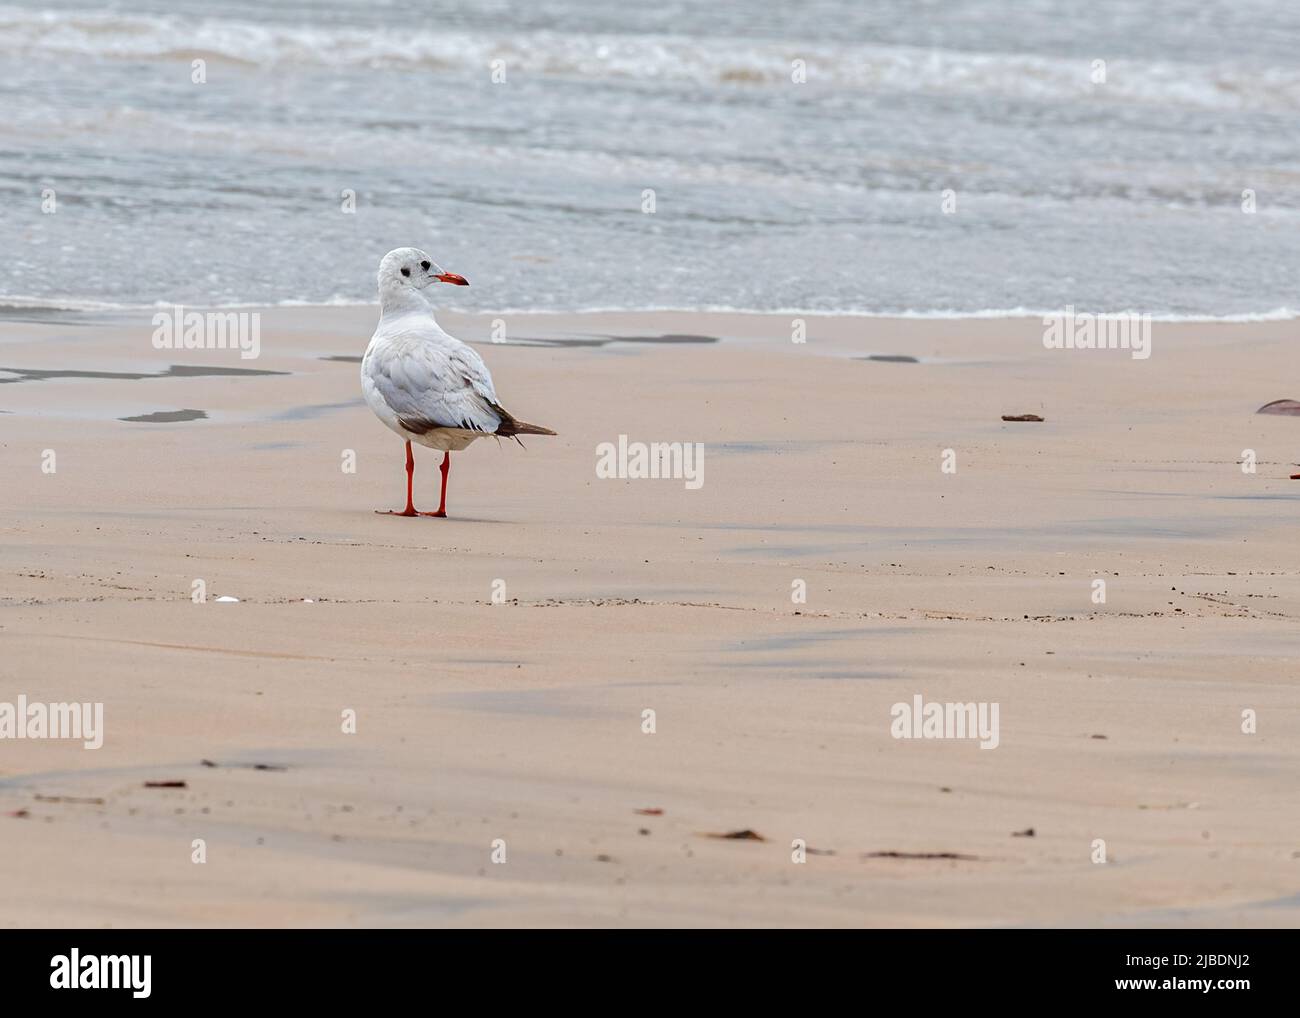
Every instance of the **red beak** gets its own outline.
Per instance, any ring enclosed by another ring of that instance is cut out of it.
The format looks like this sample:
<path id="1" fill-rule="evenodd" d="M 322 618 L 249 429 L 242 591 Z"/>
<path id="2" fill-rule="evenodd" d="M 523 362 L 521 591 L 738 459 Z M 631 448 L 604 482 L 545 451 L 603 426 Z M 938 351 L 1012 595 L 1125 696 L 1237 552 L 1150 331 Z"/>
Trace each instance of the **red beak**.
<path id="1" fill-rule="evenodd" d="M 444 273 L 435 277 L 442 282 L 461 286 L 465 286 L 469 285 L 467 280 L 462 276 L 452 273 Z"/>

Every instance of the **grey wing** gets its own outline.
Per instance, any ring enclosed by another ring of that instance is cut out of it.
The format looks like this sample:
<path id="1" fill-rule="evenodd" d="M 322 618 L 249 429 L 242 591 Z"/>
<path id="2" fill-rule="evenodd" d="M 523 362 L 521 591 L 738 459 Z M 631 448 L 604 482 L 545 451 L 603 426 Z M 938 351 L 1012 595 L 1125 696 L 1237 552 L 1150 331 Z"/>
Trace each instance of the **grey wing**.
<path id="1" fill-rule="evenodd" d="M 458 341 L 430 342 L 424 337 L 412 337 L 409 341 L 402 337 L 390 343 L 373 365 L 372 377 L 377 389 L 403 427 L 415 434 L 423 434 L 435 428 L 461 429 L 487 434 L 495 433 L 503 420 L 496 405 L 495 393 L 486 366 L 476 352 Z"/>

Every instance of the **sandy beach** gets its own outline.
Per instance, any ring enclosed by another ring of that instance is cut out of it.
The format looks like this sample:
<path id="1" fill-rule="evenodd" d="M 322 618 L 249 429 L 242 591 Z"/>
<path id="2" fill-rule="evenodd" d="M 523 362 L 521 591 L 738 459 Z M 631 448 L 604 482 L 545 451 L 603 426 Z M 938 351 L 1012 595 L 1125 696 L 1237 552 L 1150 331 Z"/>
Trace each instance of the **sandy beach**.
<path id="1" fill-rule="evenodd" d="M 447 520 L 380 517 L 404 498 L 403 447 L 361 403 L 356 366 L 377 316 L 374 307 L 264 309 L 260 355 L 151 348 L 148 315 L 13 314 L 0 325 L 0 700 L 103 703 L 103 748 L 55 740 L 0 740 L 0 868 L 21 875 L 0 899 L 0 923 L 11 926 L 984 925 L 1291 926 L 1300 921 L 1299 707 L 1294 696 L 1300 585 L 1295 523 L 1300 420 L 1254 414 L 1267 401 L 1300 396 L 1297 322 L 1153 325 L 1152 355 L 1043 348 L 1041 321 L 807 317 L 807 343 L 791 343 L 791 316 L 671 313 L 442 317 L 450 332 L 477 343 L 510 410 L 560 434 L 453 454 Z M 999 705 L 999 744 L 892 737 L 890 709 L 915 698 Z M 598 478 L 598 445 L 634 441 L 704 443 L 703 481 Z M 416 505 L 437 505 L 437 456 L 417 449 Z M 488 341 L 500 316 L 508 342 Z"/>

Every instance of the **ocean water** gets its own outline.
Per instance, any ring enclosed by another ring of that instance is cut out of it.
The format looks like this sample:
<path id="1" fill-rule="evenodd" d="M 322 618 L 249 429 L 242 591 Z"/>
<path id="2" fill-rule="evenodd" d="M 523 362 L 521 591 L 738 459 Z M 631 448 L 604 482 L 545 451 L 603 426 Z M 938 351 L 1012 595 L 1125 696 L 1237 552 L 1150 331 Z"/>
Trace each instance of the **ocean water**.
<path id="1" fill-rule="evenodd" d="M 1281 314 L 1300 305 L 1300 5 L 1291 0 L 812 0 L 806 3 L 567 0 L 536 2 L 158 0 L 90 5 L 51 1 L 0 6 L 0 304 L 55 306 L 373 301 L 375 265 L 390 247 L 418 245 L 473 285 L 440 295 L 456 309 L 714 308 L 940 314 L 1062 308 L 1202 317 Z M 206 82 L 192 81 L 192 60 L 206 61 Z M 42 211 L 43 190 L 53 189 L 56 212 Z"/>

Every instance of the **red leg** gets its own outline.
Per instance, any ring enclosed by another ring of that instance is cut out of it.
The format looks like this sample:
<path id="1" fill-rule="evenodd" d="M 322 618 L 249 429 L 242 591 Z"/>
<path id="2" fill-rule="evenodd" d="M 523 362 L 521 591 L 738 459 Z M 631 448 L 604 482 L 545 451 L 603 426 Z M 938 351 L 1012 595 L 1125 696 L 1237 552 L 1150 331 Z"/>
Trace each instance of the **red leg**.
<path id="1" fill-rule="evenodd" d="M 446 518 L 445 504 L 446 500 L 447 480 L 449 472 L 449 452 L 445 452 L 443 461 L 440 468 L 442 477 L 441 480 L 441 488 L 440 505 L 437 512 L 421 514 L 434 517 Z"/>
<path id="2" fill-rule="evenodd" d="M 376 513 L 409 517 L 420 515 L 415 509 L 413 503 L 413 485 L 414 463 L 413 451 L 410 441 L 406 441 L 407 500 L 406 509 L 402 512 L 377 510 Z M 444 468 L 444 487 L 445 485 L 445 466 Z"/>

